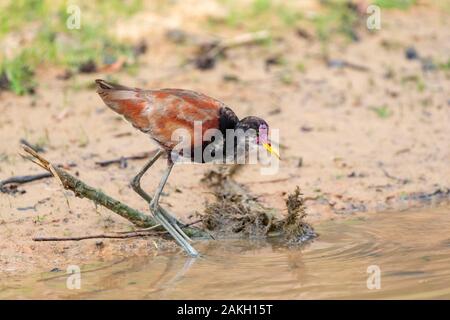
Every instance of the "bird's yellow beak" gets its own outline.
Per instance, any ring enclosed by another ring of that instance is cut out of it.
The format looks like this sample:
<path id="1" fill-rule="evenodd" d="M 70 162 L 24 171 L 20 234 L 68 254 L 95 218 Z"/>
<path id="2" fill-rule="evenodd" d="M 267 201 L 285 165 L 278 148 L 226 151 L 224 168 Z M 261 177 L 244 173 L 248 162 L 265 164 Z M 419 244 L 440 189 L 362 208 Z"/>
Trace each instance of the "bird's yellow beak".
<path id="1" fill-rule="evenodd" d="M 279 159 L 281 159 L 279 153 L 277 151 L 272 148 L 271 144 L 270 144 L 266 142 L 262 144 L 265 149 L 271 154 L 276 156 Z"/>

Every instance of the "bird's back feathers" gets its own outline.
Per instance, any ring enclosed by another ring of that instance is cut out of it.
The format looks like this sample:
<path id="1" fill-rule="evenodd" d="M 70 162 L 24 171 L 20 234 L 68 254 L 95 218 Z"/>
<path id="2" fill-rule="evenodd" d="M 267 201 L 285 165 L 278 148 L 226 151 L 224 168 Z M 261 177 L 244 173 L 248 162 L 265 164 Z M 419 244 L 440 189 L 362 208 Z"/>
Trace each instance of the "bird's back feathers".
<path id="1" fill-rule="evenodd" d="M 96 80 L 98 93 L 107 106 L 123 116 L 137 128 L 147 133 L 162 146 L 167 149 L 173 148 L 177 142 L 172 140 L 172 135 L 175 129 L 184 129 L 194 138 L 194 126 L 196 121 L 202 123 L 202 134 L 209 129 L 221 129 L 225 126 L 229 127 L 229 123 L 222 123 L 222 117 L 226 114 L 233 113 L 234 117 L 233 120 L 237 121 L 237 118 L 232 111 L 221 102 L 205 95 L 190 90 L 176 89 L 144 90 L 110 83 L 103 80 Z"/>

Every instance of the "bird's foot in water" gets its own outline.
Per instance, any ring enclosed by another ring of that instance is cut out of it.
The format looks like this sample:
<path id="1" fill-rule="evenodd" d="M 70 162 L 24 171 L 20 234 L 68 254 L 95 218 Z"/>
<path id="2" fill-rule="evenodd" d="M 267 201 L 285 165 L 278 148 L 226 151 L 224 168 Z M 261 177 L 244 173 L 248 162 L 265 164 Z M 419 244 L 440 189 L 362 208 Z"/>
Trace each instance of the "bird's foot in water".
<path id="1" fill-rule="evenodd" d="M 192 239 L 188 236 L 185 233 L 179 226 L 179 222 L 175 217 L 161 209 L 157 203 L 153 201 L 150 204 L 150 209 L 155 217 L 159 220 L 163 219 L 165 220 L 172 225 L 175 230 L 185 239 L 189 242 L 192 242 Z"/>

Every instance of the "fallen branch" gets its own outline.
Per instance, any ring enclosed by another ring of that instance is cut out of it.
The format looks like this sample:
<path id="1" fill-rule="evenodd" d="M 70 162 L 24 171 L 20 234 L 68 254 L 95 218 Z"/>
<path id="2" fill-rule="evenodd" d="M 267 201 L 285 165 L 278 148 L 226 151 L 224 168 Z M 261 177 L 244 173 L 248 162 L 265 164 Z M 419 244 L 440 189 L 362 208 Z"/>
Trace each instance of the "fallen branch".
<path id="1" fill-rule="evenodd" d="M 48 161 L 38 154 L 32 149 L 26 146 L 22 146 L 23 150 L 31 156 L 25 156 L 25 157 L 49 172 L 60 181 L 64 188 L 73 191 L 77 197 L 90 199 L 96 203 L 109 209 L 137 226 L 145 228 L 156 226 L 157 224 L 151 217 L 109 196 L 100 190 L 94 188 L 86 184 L 77 178 L 71 175 L 62 169 L 54 166 Z M 207 233 L 199 229 L 187 227 L 186 229 L 182 223 L 181 226 L 187 235 L 195 237 L 208 237 Z M 165 230 L 160 227 L 156 230 Z M 159 210 L 165 210 L 164 208 L 160 207 Z"/>

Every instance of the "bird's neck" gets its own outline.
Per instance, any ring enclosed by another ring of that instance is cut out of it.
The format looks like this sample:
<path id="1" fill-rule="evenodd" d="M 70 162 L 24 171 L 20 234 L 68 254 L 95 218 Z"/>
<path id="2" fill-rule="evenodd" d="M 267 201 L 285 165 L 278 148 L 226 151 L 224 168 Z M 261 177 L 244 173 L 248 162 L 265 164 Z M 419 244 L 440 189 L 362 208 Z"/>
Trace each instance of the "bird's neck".
<path id="1" fill-rule="evenodd" d="M 222 107 L 219 112 L 219 129 L 222 133 L 225 138 L 226 130 L 229 129 L 236 129 L 239 123 L 239 120 L 235 113 L 229 108 L 227 107 Z"/>

